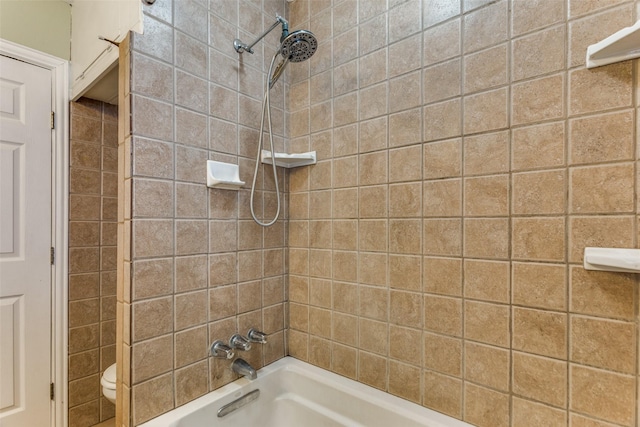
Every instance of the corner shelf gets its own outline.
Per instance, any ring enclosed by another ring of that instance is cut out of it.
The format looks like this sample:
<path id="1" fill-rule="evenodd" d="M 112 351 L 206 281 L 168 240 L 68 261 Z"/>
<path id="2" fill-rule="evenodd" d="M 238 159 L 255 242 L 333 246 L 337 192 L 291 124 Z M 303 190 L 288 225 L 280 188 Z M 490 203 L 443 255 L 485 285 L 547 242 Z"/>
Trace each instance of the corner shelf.
<path id="1" fill-rule="evenodd" d="M 291 168 L 316 164 L 316 153 L 315 151 L 304 153 L 292 154 L 280 153 L 276 152 L 274 157 L 270 151 L 262 150 L 261 155 L 261 161 L 265 164 L 272 164 L 275 156 L 275 164 L 280 167 Z"/>
<path id="2" fill-rule="evenodd" d="M 633 25 L 622 29 L 601 41 L 591 45 L 587 48 L 586 61 L 587 68 L 592 68 L 618 62 L 640 57 L 640 19 Z"/>
<path id="3" fill-rule="evenodd" d="M 215 188 L 231 190 L 239 190 L 245 183 L 239 179 L 239 165 L 209 160 L 207 162 L 207 186 L 211 188 Z"/>

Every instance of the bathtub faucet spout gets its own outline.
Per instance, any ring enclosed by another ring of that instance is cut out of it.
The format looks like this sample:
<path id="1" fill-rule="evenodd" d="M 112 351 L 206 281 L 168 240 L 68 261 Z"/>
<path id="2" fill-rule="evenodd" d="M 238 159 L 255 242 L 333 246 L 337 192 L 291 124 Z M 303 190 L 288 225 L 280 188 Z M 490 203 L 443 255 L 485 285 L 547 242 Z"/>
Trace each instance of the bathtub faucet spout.
<path id="1" fill-rule="evenodd" d="M 243 358 L 238 358 L 233 362 L 231 367 L 234 372 L 247 378 L 251 380 L 257 379 L 257 373 L 255 369 L 247 362 Z"/>

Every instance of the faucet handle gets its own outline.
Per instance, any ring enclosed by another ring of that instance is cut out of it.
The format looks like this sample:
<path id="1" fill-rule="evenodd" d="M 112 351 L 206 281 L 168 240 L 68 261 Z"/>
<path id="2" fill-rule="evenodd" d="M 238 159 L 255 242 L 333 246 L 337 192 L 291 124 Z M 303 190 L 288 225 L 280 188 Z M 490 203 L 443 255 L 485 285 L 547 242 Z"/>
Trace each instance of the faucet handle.
<path id="1" fill-rule="evenodd" d="M 251 343 L 248 339 L 244 337 L 239 334 L 235 334 L 230 337 L 229 343 L 232 348 L 238 349 L 243 351 L 247 351 L 251 349 Z"/>
<path id="2" fill-rule="evenodd" d="M 265 344 L 267 341 L 267 334 L 264 333 L 254 328 L 250 328 L 247 334 L 249 341 L 257 343 Z"/>
<path id="3" fill-rule="evenodd" d="M 212 344 L 210 348 L 210 352 L 212 356 L 217 358 L 232 359 L 235 354 L 233 350 L 228 346 L 224 344 L 222 340 L 217 340 Z"/>

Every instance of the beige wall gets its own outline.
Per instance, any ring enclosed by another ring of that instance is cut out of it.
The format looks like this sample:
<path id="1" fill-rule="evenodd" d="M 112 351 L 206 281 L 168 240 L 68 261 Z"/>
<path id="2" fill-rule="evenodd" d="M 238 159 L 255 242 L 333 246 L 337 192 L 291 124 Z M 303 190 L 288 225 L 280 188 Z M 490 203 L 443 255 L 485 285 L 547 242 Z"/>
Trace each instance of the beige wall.
<path id="1" fill-rule="evenodd" d="M 36 1 L 32 0 L 0 0 L 0 38 L 8 40 L 49 54 L 68 60 L 70 59 L 71 17 L 71 7 L 68 2 L 59 0 Z"/>
<path id="2" fill-rule="evenodd" d="M 272 24 L 276 12 L 283 13 L 281 1 L 266 1 L 262 10 L 255 2 L 178 0 L 157 2 L 145 10 L 145 35 L 133 34 L 130 50 L 121 44 L 121 122 L 121 214 L 120 218 L 122 273 L 119 286 L 119 357 L 122 401 L 117 414 L 118 425 L 136 425 L 234 380 L 229 361 L 208 357 L 208 346 L 216 339 L 227 341 L 235 331 L 244 334 L 253 326 L 269 334 L 269 343 L 239 354 L 257 368 L 284 356 L 286 218 L 266 230 L 256 225 L 248 213 L 249 184 L 239 191 L 206 188 L 206 159 L 213 159 L 240 164 L 241 179 L 250 184 L 256 150 L 264 75 L 263 56 L 273 54 L 278 34 L 271 35 L 269 44 L 257 44 L 255 56 L 245 55 L 241 63 L 231 44 L 237 33 L 248 40 L 261 33 L 264 26 Z M 279 146 L 283 147 L 284 111 L 284 89 L 281 83 L 274 93 L 274 117 Z M 272 212 L 275 199 L 272 180 L 261 176 L 258 182 L 258 206 Z"/>
<path id="3" fill-rule="evenodd" d="M 442 1 L 433 0 L 345 1 L 296 0 L 290 11 L 291 27 L 311 29 L 320 39 L 320 48 L 310 62 L 292 65 L 288 109 L 291 151 L 317 150 L 319 164 L 290 172 L 289 243 L 290 350 L 291 355 L 479 426 L 637 426 L 637 279 L 634 275 L 588 272 L 581 267 L 584 246 L 638 247 L 636 96 L 638 67 L 631 61 L 592 70 L 584 69 L 585 47 L 636 21 L 636 2 L 611 0 L 598 2 L 584 0 Z"/>
<path id="4" fill-rule="evenodd" d="M 115 106 L 81 97 L 78 102 L 71 102 L 69 228 L 69 397 L 69 427 L 85 427 L 113 417 L 115 413 L 115 406 L 102 396 L 100 378 L 105 369 L 115 362 L 116 308 L 116 248 L 117 192 L 117 110 Z"/>

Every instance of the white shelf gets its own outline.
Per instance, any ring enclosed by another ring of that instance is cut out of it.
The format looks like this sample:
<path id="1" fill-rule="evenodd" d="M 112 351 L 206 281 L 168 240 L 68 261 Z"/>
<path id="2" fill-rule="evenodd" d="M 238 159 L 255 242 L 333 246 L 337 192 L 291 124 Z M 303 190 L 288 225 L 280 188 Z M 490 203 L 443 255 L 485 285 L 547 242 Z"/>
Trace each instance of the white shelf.
<path id="1" fill-rule="evenodd" d="M 211 188 L 215 188 L 231 190 L 238 190 L 246 183 L 239 180 L 239 165 L 209 160 L 207 162 L 207 186 Z"/>
<path id="2" fill-rule="evenodd" d="M 275 152 L 275 165 L 281 167 L 290 168 L 311 165 L 316 164 L 316 151 L 294 154 L 279 153 Z M 261 161 L 265 164 L 273 164 L 273 157 L 271 151 L 262 150 L 261 155 Z"/>
<path id="3" fill-rule="evenodd" d="M 587 49 L 586 60 L 587 68 L 591 68 L 640 57 L 640 19 L 634 25 L 624 28 L 610 36 L 599 42 L 591 45 Z"/>
<path id="4" fill-rule="evenodd" d="M 584 268 L 588 270 L 635 273 L 640 273 L 640 249 L 605 248 L 593 247 L 586 247 L 584 253 Z"/>

